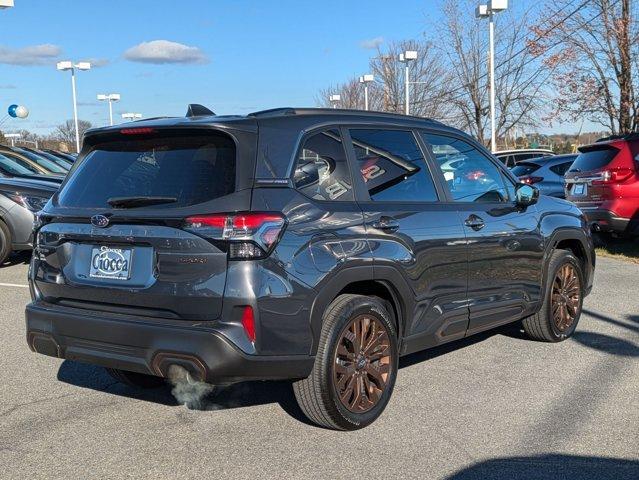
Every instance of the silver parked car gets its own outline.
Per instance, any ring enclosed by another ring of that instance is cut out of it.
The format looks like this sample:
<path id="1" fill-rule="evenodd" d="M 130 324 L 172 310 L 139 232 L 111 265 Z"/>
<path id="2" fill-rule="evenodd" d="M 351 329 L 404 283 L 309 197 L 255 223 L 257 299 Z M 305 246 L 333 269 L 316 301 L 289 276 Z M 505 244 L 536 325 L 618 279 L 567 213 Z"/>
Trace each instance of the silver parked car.
<path id="1" fill-rule="evenodd" d="M 566 154 L 540 158 L 518 163 L 514 168 L 510 169 L 519 179 L 523 183 L 534 185 L 539 188 L 540 192 L 545 195 L 560 198 L 565 198 L 564 187 L 564 175 L 578 156 L 577 154 Z"/>
<path id="2" fill-rule="evenodd" d="M 60 185 L 55 182 L 21 178 L 0 178 L 0 264 L 1 266 L 12 251 L 31 250 L 33 245 L 32 235 L 35 212 L 41 210 Z"/>

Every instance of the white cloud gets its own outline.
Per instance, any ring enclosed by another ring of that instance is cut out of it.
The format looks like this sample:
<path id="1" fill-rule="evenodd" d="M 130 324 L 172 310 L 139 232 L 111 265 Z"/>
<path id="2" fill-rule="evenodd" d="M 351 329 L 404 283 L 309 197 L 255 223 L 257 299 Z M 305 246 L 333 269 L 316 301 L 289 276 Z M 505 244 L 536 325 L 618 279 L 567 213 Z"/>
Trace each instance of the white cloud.
<path id="1" fill-rule="evenodd" d="M 83 61 L 91 63 L 92 68 L 97 68 L 105 66 L 109 64 L 110 62 L 111 61 L 105 58 L 87 58 L 82 60 Z"/>
<path id="2" fill-rule="evenodd" d="M 125 51 L 124 58 L 131 61 L 144 63 L 159 64 L 202 64 L 208 62 L 208 58 L 199 48 L 165 40 L 156 40 L 148 42 L 143 42 Z"/>
<path id="3" fill-rule="evenodd" d="M 59 57 L 62 51 L 59 46 L 51 44 L 43 44 L 20 48 L 0 47 L 0 63 L 14 65 L 27 66 L 53 64 L 55 60 Z"/>
<path id="4" fill-rule="evenodd" d="M 384 41 L 384 37 L 379 36 L 374 38 L 364 40 L 360 42 L 360 47 L 366 49 L 375 49 L 379 47 Z"/>

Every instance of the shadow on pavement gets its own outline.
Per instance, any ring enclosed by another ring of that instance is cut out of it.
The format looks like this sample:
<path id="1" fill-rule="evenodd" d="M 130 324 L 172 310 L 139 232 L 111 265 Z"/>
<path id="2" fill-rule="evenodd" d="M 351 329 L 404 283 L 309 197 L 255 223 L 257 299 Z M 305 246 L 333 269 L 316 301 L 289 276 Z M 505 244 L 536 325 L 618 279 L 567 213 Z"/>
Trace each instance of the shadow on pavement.
<path id="1" fill-rule="evenodd" d="M 5 268 L 17 265 L 24 265 L 29 264 L 31 257 L 31 251 L 21 251 L 23 252 L 18 252 L 9 256 L 7 260 L 4 263 L 0 264 L 0 268 Z"/>
<path id="2" fill-rule="evenodd" d="M 217 387 L 209 394 L 199 402 L 198 410 L 221 410 L 254 406 L 274 403 L 278 403 L 285 412 L 303 423 L 310 424 L 297 404 L 292 389 L 291 382 L 280 381 L 270 382 L 247 382 L 224 387 Z M 59 368 L 57 377 L 59 381 L 79 387 L 121 396 L 160 404 L 168 406 L 182 406 L 171 393 L 172 387 L 169 383 L 154 389 L 144 389 L 127 386 L 116 381 L 108 374 L 104 368 L 98 366 L 65 360 Z"/>
<path id="3" fill-rule="evenodd" d="M 546 455 L 519 457 L 507 457 L 488 460 L 475 464 L 449 476 L 445 480 L 514 480 L 601 480 L 605 479 L 624 480 L 635 480 L 639 478 L 639 461 L 600 457 L 551 454 Z"/>

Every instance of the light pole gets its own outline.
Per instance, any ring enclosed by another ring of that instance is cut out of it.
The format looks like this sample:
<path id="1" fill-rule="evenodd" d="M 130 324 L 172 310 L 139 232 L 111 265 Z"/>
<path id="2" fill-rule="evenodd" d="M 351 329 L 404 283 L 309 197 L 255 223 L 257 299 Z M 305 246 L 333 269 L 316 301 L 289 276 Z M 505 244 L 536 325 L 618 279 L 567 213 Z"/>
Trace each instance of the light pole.
<path id="1" fill-rule="evenodd" d="M 57 63 L 57 70 L 62 71 L 66 71 L 70 70 L 71 72 L 72 89 L 74 117 L 76 142 L 76 152 L 80 153 L 80 144 L 78 120 L 77 109 L 76 84 L 75 79 L 75 69 L 81 70 L 83 71 L 90 70 L 91 66 L 90 62 L 80 62 L 75 64 L 71 61 L 62 61 Z"/>
<path id="2" fill-rule="evenodd" d="M 399 61 L 405 64 L 405 114 L 409 116 L 410 109 L 409 90 L 410 86 L 409 73 L 409 63 L 417 59 L 418 51 L 408 50 L 399 55 Z"/>
<path id="3" fill-rule="evenodd" d="M 14 0 L 0 0 L 0 9 L 5 9 L 10 8 L 14 6 Z"/>
<path id="4" fill-rule="evenodd" d="M 126 119 L 131 121 L 142 118 L 142 114 L 138 113 L 126 112 L 128 113 L 124 113 L 121 115 L 123 119 Z"/>
<path id="5" fill-rule="evenodd" d="M 107 101 L 109 106 L 109 117 L 110 125 L 113 126 L 113 120 L 112 103 L 120 100 L 121 97 L 120 94 L 113 93 L 111 94 L 98 94 L 97 96 L 97 100 L 102 101 Z"/>
<path id="6" fill-rule="evenodd" d="M 362 76 L 360 76 L 359 81 L 360 83 L 364 84 L 364 92 L 365 98 L 364 96 L 365 104 L 365 110 L 369 110 L 368 88 L 368 84 L 374 81 L 374 75 L 372 74 L 366 74 Z"/>
<path id="7" fill-rule="evenodd" d="M 331 104 L 333 109 L 337 108 L 338 103 L 341 101 L 341 95 L 339 94 L 332 94 L 329 96 L 329 100 Z"/>
<path id="8" fill-rule="evenodd" d="M 494 58 L 494 14 L 507 9 L 508 5 L 508 0 L 489 0 L 487 4 L 480 4 L 476 10 L 476 18 L 489 18 L 489 66 L 490 88 L 490 105 L 491 127 L 491 151 L 496 152 L 496 130 L 495 107 L 495 91 Z"/>

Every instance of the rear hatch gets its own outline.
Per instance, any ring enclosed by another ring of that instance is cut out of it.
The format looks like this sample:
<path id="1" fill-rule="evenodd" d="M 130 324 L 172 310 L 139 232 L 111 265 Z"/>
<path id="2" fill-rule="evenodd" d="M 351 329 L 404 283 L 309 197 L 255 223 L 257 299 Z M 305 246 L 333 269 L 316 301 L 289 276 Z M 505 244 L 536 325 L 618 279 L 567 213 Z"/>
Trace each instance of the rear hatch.
<path id="1" fill-rule="evenodd" d="M 628 142 L 624 141 L 600 143 L 579 148 L 580 154 L 565 175 L 565 188 L 566 198 L 582 208 L 598 208 L 602 203 L 615 198 L 615 185 L 634 173 L 633 158 Z"/>
<path id="2" fill-rule="evenodd" d="M 43 301 L 79 308 L 166 318 L 209 320 L 220 316 L 226 278 L 227 245 L 184 228 L 186 219 L 195 215 L 246 210 L 250 208 L 250 186 L 254 163 L 255 139 L 254 134 L 206 129 L 175 129 L 131 128 L 86 138 L 86 151 L 74 165 L 69 177 L 41 215 L 32 278 Z"/>

